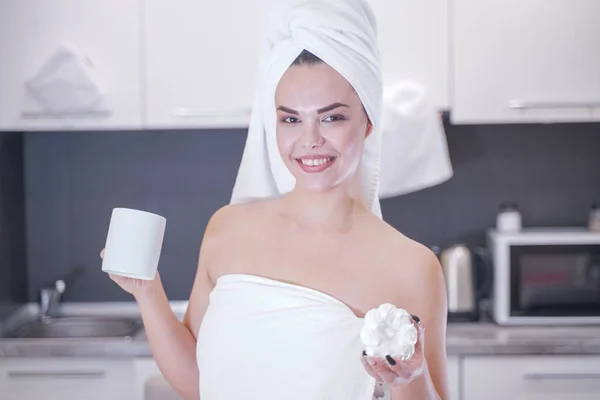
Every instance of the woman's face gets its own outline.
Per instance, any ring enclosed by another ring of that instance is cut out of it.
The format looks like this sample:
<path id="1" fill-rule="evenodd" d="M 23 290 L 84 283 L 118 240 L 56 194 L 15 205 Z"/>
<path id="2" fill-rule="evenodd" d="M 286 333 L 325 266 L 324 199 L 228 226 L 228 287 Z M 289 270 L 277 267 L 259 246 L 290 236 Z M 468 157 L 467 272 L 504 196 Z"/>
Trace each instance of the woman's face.
<path id="1" fill-rule="evenodd" d="M 296 179 L 296 186 L 314 192 L 323 192 L 343 184 L 352 185 L 361 160 L 365 137 L 369 134 L 371 128 L 359 97 L 349 83 L 336 71 L 325 63 L 316 63 L 290 67 L 282 77 L 276 90 L 275 99 L 277 111 L 277 142 L 280 153 L 287 166 Z"/>

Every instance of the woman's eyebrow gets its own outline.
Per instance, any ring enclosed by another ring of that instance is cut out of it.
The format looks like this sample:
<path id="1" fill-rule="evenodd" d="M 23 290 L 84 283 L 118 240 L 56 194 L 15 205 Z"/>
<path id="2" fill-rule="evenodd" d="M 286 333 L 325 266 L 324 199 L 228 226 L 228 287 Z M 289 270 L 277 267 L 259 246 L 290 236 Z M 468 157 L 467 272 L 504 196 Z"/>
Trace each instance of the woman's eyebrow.
<path id="1" fill-rule="evenodd" d="M 324 107 L 317 110 L 317 113 L 320 114 L 333 110 L 340 107 L 344 107 L 348 108 L 349 106 L 345 104 L 337 102 L 335 103 L 334 103 Z"/>
<path id="2" fill-rule="evenodd" d="M 287 113 L 288 113 L 296 115 L 299 115 L 298 111 L 294 110 L 284 106 L 280 106 L 276 109 Z"/>
<path id="3" fill-rule="evenodd" d="M 321 108 L 317 110 L 317 113 L 320 114 L 333 110 L 340 107 L 346 107 L 348 108 L 349 106 L 343 103 L 337 102 Z M 285 106 L 280 106 L 276 109 L 290 114 L 297 115 L 299 115 L 299 112 L 293 109 L 289 108 Z"/>

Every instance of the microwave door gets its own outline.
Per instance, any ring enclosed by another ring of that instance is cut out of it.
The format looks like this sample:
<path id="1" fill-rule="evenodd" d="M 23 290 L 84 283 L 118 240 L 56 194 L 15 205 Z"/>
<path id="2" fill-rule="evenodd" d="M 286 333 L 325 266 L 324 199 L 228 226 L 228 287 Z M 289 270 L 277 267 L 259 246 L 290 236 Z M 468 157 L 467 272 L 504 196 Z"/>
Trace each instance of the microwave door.
<path id="1" fill-rule="evenodd" d="M 511 314 L 517 316 L 577 316 L 600 315 L 600 246 L 577 246 L 573 245 L 565 246 L 514 246 L 511 258 Z"/>

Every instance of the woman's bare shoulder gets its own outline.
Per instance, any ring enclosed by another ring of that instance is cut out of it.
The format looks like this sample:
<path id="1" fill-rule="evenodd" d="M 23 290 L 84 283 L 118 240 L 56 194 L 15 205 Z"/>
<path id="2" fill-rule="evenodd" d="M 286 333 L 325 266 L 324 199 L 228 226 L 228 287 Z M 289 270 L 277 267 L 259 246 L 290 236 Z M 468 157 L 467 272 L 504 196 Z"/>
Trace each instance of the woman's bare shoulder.
<path id="1" fill-rule="evenodd" d="M 233 231 L 239 232 L 245 228 L 251 229 L 254 223 L 258 220 L 271 208 L 269 200 L 258 200 L 253 202 L 229 204 L 223 206 L 213 213 L 209 220 L 206 229 L 206 235 L 210 236 L 219 235 Z"/>
<path id="2" fill-rule="evenodd" d="M 230 204 L 221 207 L 213 213 L 206 226 L 200 249 L 200 257 L 204 262 L 206 270 L 212 281 L 216 283 L 216 278 L 226 271 L 235 263 L 237 255 L 243 252 L 252 242 L 261 226 L 259 221 L 264 221 L 263 212 L 264 204 L 260 201 L 255 202 Z M 236 248 L 238 252 L 231 252 L 232 248 Z"/>
<path id="3" fill-rule="evenodd" d="M 433 251 L 421 243 L 414 240 L 407 236 L 385 221 L 378 218 L 371 220 L 371 236 L 379 239 L 373 244 L 378 246 L 380 251 L 384 252 L 390 259 L 398 260 L 400 264 L 404 264 L 408 267 L 412 266 L 423 269 L 423 265 L 429 265 L 437 259 Z"/>
<path id="4" fill-rule="evenodd" d="M 430 292 L 438 292 L 445 289 L 441 267 L 438 258 L 432 250 L 423 244 L 405 235 L 384 221 L 379 221 L 378 233 L 375 237 L 380 238 L 379 243 L 374 243 L 380 253 L 386 256 L 381 258 L 382 262 L 380 273 L 385 279 L 386 285 L 388 285 L 391 293 L 398 293 L 398 299 L 392 299 L 395 303 L 399 302 L 422 303 L 422 296 L 428 296 Z"/>

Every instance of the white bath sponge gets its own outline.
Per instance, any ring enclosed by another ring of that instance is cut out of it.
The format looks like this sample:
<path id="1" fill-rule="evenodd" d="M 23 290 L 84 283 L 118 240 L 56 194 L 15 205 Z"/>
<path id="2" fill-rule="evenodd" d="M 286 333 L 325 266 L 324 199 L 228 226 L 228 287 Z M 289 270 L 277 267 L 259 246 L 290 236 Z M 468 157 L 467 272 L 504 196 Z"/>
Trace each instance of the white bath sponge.
<path id="1" fill-rule="evenodd" d="M 363 328 L 360 333 L 361 340 L 364 346 L 367 355 L 373 357 L 385 357 L 388 355 L 403 360 L 407 360 L 411 358 L 414 353 L 418 335 L 417 329 L 413 323 L 411 315 L 404 309 L 398 308 L 391 304 L 385 303 L 376 308 L 371 310 L 365 315 Z"/>

